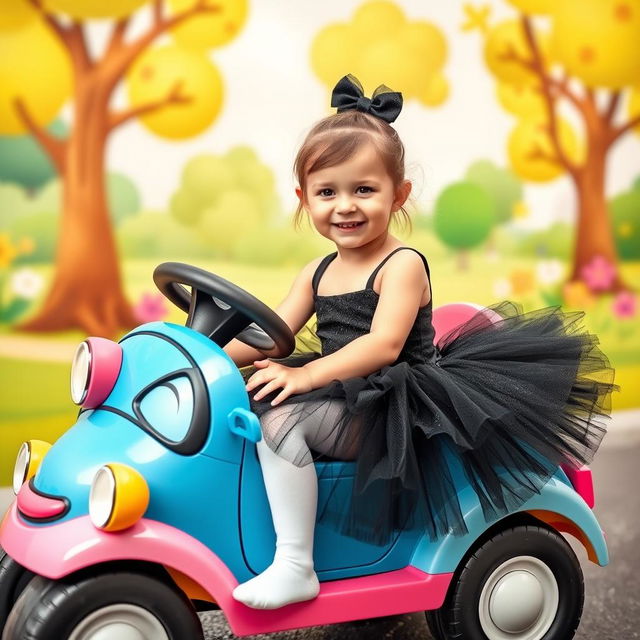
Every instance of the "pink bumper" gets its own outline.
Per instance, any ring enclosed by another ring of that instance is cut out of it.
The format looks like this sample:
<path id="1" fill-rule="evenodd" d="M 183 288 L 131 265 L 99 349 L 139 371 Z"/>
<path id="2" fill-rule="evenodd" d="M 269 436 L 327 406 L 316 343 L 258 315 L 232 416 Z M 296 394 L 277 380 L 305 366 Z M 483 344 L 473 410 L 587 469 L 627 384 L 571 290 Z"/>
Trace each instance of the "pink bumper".
<path id="1" fill-rule="evenodd" d="M 163 523 L 143 518 L 132 527 L 122 532 L 110 533 L 94 528 L 88 515 L 45 527 L 34 527 L 23 522 L 18 515 L 15 501 L 0 525 L 0 546 L 15 560 L 33 572 L 52 579 L 56 579 L 87 567 L 115 560 L 141 560 L 171 567 L 187 575 L 200 584 L 223 609 L 230 604 L 232 591 L 237 584 L 237 580 L 226 566 L 210 549 L 189 535 Z"/>
<path id="2" fill-rule="evenodd" d="M 108 534 L 93 527 L 88 516 L 47 527 L 32 527 L 19 520 L 15 502 L 0 525 L 0 544 L 8 554 L 25 567 L 43 576 L 56 579 L 85 567 L 115 560 L 143 560 L 171 567 L 185 574 L 203 587 L 223 610 L 234 634 L 243 636 L 438 608 L 442 605 L 453 574 L 429 575 L 413 567 L 376 575 L 322 583 L 320 595 L 312 601 L 290 605 L 277 610 L 265 611 L 251 609 L 234 600 L 231 594 L 238 582 L 222 561 L 208 548 L 190 536 L 174 528 L 156 521 L 143 519 L 127 531 Z"/>
<path id="3" fill-rule="evenodd" d="M 592 474 L 590 468 L 585 465 L 578 467 L 568 464 L 561 465 L 569 480 L 578 494 L 582 497 L 590 508 L 593 509 L 595 502 Z"/>

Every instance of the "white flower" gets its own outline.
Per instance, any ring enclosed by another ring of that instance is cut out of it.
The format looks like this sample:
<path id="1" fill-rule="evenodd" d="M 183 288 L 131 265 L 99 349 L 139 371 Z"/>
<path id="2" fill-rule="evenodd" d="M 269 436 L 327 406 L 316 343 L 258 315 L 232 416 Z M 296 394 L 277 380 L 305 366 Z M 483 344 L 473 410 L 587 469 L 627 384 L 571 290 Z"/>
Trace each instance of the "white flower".
<path id="1" fill-rule="evenodd" d="M 43 287 L 44 281 L 43 277 L 39 274 L 28 268 L 23 268 L 13 273 L 10 280 L 10 288 L 18 297 L 26 299 L 32 299 L 36 297 Z"/>
<path id="2" fill-rule="evenodd" d="M 501 278 L 494 281 L 493 286 L 493 292 L 495 297 L 499 299 L 507 297 L 512 294 L 512 289 L 511 282 L 506 278 Z"/>
<path id="3" fill-rule="evenodd" d="M 536 274 L 539 282 L 544 285 L 551 285 L 557 283 L 562 278 L 563 272 L 563 265 L 561 261 L 557 259 L 549 259 L 545 260 L 539 261 L 536 268 Z"/>

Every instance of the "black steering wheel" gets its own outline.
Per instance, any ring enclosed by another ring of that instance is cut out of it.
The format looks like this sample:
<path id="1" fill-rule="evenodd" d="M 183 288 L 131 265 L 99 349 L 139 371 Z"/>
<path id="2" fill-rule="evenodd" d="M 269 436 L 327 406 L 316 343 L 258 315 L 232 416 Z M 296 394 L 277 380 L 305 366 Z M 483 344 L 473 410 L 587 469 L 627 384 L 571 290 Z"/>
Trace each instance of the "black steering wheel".
<path id="1" fill-rule="evenodd" d="M 188 313 L 186 325 L 210 338 L 222 347 L 235 337 L 250 346 L 263 351 L 276 351 L 268 355 L 276 358 L 287 357 L 295 348 L 295 338 L 289 327 L 272 309 L 244 290 L 219 276 L 190 265 L 174 262 L 166 262 L 157 266 L 153 274 L 154 281 L 161 293 L 181 309 Z M 191 286 L 190 293 L 181 285 Z"/>

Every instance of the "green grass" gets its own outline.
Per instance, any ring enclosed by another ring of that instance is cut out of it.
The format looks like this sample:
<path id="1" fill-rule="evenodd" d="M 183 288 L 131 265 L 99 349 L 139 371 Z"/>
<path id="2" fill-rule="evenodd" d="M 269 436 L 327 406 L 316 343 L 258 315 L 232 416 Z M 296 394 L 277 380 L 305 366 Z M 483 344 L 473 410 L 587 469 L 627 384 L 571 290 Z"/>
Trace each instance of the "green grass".
<path id="1" fill-rule="evenodd" d="M 0 363 L 0 431 L 2 438 L 0 449 L 0 486 L 10 484 L 12 471 L 19 446 L 24 440 L 37 439 L 53 442 L 74 422 L 77 414 L 77 408 L 71 401 L 69 391 L 69 364 L 52 363 L 29 360 L 15 360 L 1 358 Z"/>
<path id="2" fill-rule="evenodd" d="M 77 411 L 69 396 L 69 363 L 56 363 L 0 358 L 0 469 L 0 485 L 9 484 L 17 450 L 22 440 L 35 438 L 53 442 L 73 423 Z M 480 252 L 471 254 L 471 269 L 466 272 L 458 271 L 455 256 L 451 255 L 437 243 L 422 239 L 422 235 L 415 233 L 418 242 L 411 243 L 429 255 L 432 272 L 434 302 L 436 306 L 455 301 L 466 301 L 487 304 L 497 301 L 491 291 L 494 281 L 516 270 L 533 270 L 536 264 L 532 259 L 508 257 L 493 262 Z M 616 382 L 622 386 L 622 393 L 615 394 L 613 400 L 615 410 L 636 407 L 640 401 L 640 330 L 637 320 L 619 321 L 611 316 L 610 299 L 604 298 L 587 311 L 584 321 L 589 330 L 598 334 L 603 349 L 617 369 Z M 200 261 L 197 265 L 214 272 L 246 289 L 271 306 L 276 306 L 286 294 L 298 270 L 297 266 L 265 267 L 217 261 Z M 143 292 L 156 292 L 151 276 L 156 260 L 138 260 L 125 262 L 124 279 L 130 300 L 137 300 Z M 624 266 L 623 272 L 627 283 L 640 290 L 640 262 Z M 539 292 L 531 291 L 518 300 L 528 310 L 546 306 Z M 75 343 L 83 338 L 79 331 L 72 331 L 61 334 L 50 334 L 49 338 Z M 184 324 L 185 314 L 172 306 L 168 321 Z M 51 269 L 43 267 L 41 271 L 48 279 Z M 10 334 L 6 328 L 0 328 L 0 336 Z"/>

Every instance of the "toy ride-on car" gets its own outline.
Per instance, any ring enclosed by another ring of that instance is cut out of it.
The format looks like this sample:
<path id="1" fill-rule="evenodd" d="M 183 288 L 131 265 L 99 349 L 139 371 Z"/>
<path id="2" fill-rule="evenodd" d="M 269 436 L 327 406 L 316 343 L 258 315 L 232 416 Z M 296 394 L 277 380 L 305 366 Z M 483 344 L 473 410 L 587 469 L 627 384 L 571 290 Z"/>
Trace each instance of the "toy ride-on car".
<path id="1" fill-rule="evenodd" d="M 426 610 L 428 626 L 436 639 L 507 640 L 568 640 L 578 626 L 583 604 L 583 581 L 579 562 L 560 532 L 570 532 L 583 544 L 591 560 L 605 566 L 608 561 L 605 539 L 592 510 L 593 498 L 590 470 L 562 467 L 520 510 L 487 524 L 477 498 L 462 474 L 454 477 L 468 532 L 465 536 L 446 535 L 434 541 L 418 528 L 403 530 L 385 547 L 349 539 L 319 523 L 315 533 L 315 566 L 322 586 L 318 598 L 269 611 L 251 609 L 232 598 L 233 587 L 263 571 L 273 559 L 275 536 L 255 446 L 261 436 L 258 418 L 251 411 L 241 372 L 221 348 L 234 337 L 278 356 L 290 354 L 295 337 L 278 315 L 244 290 L 206 271 L 178 263 L 161 264 L 153 276 L 162 293 L 188 313 L 186 326 L 160 322 L 141 325 L 116 342 L 90 337 L 79 346 L 72 366 L 71 395 L 82 408 L 75 423 L 53 446 L 37 440 L 22 444 L 13 473 L 16 498 L 0 525 L 0 628 L 3 640 L 180 640 L 204 637 L 197 610 L 221 608 L 233 632 L 239 636 Z M 319 511 L 329 495 L 324 479 L 339 478 L 336 490 L 350 492 L 354 463 L 325 460 L 316 463 L 319 480 Z M 433 314 L 438 336 L 479 311 L 471 305 L 460 304 L 443 306 Z"/>

